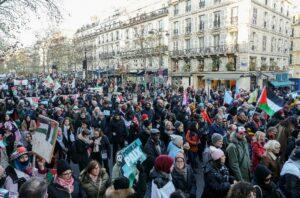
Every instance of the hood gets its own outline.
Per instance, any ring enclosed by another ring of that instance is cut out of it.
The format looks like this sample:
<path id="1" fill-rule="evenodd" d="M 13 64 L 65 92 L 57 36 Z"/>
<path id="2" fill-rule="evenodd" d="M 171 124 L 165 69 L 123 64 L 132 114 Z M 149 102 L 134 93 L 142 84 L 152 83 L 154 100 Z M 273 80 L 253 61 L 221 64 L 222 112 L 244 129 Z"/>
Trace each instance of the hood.
<path id="1" fill-rule="evenodd" d="M 286 174 L 290 174 L 294 175 L 300 179 L 300 160 L 296 161 L 294 161 L 290 159 L 284 164 L 284 165 L 281 171 L 280 176 L 284 176 Z"/>
<path id="2" fill-rule="evenodd" d="M 108 188 L 105 193 L 105 197 L 108 198 L 127 198 L 134 194 L 135 192 L 132 188 L 124 189 L 115 190 L 113 186 L 112 186 Z"/>

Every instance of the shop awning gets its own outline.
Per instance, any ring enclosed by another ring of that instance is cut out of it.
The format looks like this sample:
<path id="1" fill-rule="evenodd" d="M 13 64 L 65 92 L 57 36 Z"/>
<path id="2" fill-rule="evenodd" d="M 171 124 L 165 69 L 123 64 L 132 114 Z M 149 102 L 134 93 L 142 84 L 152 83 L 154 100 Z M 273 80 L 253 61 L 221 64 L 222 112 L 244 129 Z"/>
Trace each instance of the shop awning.
<path id="1" fill-rule="evenodd" d="M 203 78 L 205 80 L 236 80 L 240 78 L 242 74 L 225 73 L 224 73 L 213 73 L 209 74 L 205 74 Z"/>
<path id="2" fill-rule="evenodd" d="M 271 84 L 275 87 L 286 87 L 290 86 L 294 84 L 292 81 L 271 81 Z"/>

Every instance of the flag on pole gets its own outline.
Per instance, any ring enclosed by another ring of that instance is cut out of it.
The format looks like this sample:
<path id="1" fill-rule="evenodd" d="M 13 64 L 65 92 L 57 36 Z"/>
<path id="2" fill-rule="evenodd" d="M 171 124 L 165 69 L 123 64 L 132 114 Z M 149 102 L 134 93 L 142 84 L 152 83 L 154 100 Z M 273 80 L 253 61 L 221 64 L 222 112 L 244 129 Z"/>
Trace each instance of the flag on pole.
<path id="1" fill-rule="evenodd" d="M 264 87 L 261 94 L 259 99 L 258 100 L 258 107 L 266 112 L 269 116 L 273 116 L 276 112 L 282 109 L 284 105 L 284 100 L 275 95 L 271 90 L 269 90 L 265 87 Z"/>
<path id="2" fill-rule="evenodd" d="M 47 77 L 44 81 L 44 85 L 49 88 L 50 88 L 54 87 L 54 83 L 53 79 L 49 76 L 47 76 Z"/>
<path id="3" fill-rule="evenodd" d="M 230 93 L 229 91 L 225 91 L 224 98 L 224 104 L 231 104 L 233 102 L 233 98 Z"/>
<path id="4" fill-rule="evenodd" d="M 247 102 L 250 103 L 251 103 L 257 102 L 258 93 L 258 89 L 255 89 L 251 94 L 250 92 L 249 98 Z"/>

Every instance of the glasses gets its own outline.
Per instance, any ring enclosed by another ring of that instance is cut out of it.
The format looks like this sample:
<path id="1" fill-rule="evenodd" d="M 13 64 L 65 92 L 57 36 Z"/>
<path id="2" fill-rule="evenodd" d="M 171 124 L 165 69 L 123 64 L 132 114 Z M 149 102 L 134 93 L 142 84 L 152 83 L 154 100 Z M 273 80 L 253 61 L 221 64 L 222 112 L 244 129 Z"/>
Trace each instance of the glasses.
<path id="1" fill-rule="evenodd" d="M 180 160 L 176 161 L 176 163 L 184 163 L 184 161 L 183 160 Z"/>
<path id="2" fill-rule="evenodd" d="M 72 174 L 72 171 L 68 171 L 70 172 L 65 172 L 61 175 L 65 176 L 68 176 Z"/>

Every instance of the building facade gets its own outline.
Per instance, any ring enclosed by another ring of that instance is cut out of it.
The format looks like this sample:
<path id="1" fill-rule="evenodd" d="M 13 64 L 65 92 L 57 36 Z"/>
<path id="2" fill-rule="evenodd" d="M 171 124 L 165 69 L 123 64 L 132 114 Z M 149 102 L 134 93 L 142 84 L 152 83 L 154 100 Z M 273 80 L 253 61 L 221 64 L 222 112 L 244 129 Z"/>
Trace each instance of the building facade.
<path id="1" fill-rule="evenodd" d="M 291 26 L 292 22 L 290 12 L 293 5 L 290 0 L 171 0 L 164 0 L 149 6 L 145 6 L 139 9 L 118 11 L 108 18 L 86 26 L 78 30 L 74 38 L 78 51 L 84 58 L 84 52 L 87 52 L 88 60 L 88 69 L 116 70 L 120 73 L 137 73 L 141 71 L 148 72 L 167 70 L 172 82 L 181 84 L 185 87 L 190 86 L 207 89 L 221 87 L 232 88 L 236 87 L 248 90 L 254 86 L 263 84 L 262 79 L 272 79 L 276 73 L 286 70 L 289 64 L 290 36 L 292 32 Z M 78 62 L 81 66 L 82 57 Z"/>
<path id="2" fill-rule="evenodd" d="M 237 87 L 249 90 L 251 84 L 259 84 L 257 77 L 269 78 L 268 73 L 281 70 L 288 66 L 289 56 L 289 43 L 291 28 L 291 18 L 289 13 L 292 5 L 289 1 L 264 0 L 174 0 L 170 2 L 169 10 L 170 16 L 171 37 L 169 46 L 172 77 L 173 81 L 180 81 L 181 84 L 193 86 L 199 88 L 216 88 L 221 86 L 230 87 Z"/>
<path id="3" fill-rule="evenodd" d="M 296 89 L 299 90 L 300 90 L 300 13 L 298 13 L 293 16 L 292 32 L 291 51 L 290 63 L 291 73 L 290 71 L 292 80 L 296 83 Z"/>

